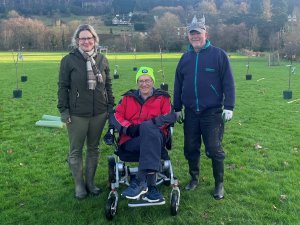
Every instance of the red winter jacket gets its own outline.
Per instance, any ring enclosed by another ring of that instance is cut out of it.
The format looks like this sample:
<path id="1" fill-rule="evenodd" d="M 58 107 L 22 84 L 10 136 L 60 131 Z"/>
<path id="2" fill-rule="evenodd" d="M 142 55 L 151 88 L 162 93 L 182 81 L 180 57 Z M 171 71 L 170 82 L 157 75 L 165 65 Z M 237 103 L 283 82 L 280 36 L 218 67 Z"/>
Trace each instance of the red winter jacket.
<path id="1" fill-rule="evenodd" d="M 163 90 L 157 89 L 153 89 L 153 95 L 148 98 L 144 101 L 142 99 L 139 95 L 139 90 L 131 90 L 127 92 L 122 96 L 124 96 L 116 107 L 116 111 L 114 115 L 114 121 L 117 125 L 116 127 L 120 132 L 121 128 L 126 128 L 133 124 L 135 125 L 140 124 L 144 121 L 149 120 L 153 118 L 171 113 L 172 108 L 169 94 Z M 119 142 L 120 145 L 127 141 L 131 139 L 131 137 L 121 132 Z M 160 128 L 164 134 L 167 134 L 167 128 L 166 130 L 167 125 L 165 125 Z"/>

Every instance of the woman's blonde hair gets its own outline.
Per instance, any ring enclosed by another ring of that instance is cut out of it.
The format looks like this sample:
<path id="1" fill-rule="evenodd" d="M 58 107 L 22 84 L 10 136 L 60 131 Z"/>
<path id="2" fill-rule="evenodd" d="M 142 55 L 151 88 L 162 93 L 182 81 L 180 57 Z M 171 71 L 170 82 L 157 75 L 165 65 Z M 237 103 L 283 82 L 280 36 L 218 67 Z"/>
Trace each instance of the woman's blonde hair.
<path id="1" fill-rule="evenodd" d="M 99 44 L 99 37 L 95 30 L 91 25 L 87 24 L 82 24 L 84 25 L 79 25 L 75 32 L 74 33 L 72 38 L 71 45 L 73 48 L 77 48 L 78 46 L 78 40 L 80 32 L 84 31 L 88 31 L 92 34 L 95 39 L 95 48 L 97 48 Z"/>

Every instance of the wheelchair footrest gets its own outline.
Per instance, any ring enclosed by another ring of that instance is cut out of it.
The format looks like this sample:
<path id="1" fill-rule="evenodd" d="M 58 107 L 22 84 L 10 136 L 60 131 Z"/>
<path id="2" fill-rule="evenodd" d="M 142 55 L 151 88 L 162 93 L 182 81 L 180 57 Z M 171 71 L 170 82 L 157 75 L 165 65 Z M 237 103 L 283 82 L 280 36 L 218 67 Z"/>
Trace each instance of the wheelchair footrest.
<path id="1" fill-rule="evenodd" d="M 136 200 L 128 203 L 128 206 L 131 207 L 137 207 L 148 206 L 163 205 L 165 204 L 165 200 L 164 199 L 156 202 L 148 202 L 147 200 L 139 199 L 140 200 Z"/>

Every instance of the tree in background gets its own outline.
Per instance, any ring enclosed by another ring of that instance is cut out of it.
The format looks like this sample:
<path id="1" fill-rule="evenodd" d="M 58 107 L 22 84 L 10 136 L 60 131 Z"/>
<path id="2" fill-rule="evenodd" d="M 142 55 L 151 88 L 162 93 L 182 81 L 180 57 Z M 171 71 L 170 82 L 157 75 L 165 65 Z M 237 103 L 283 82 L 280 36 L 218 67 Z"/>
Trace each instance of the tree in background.
<path id="1" fill-rule="evenodd" d="M 254 27 L 252 27 L 249 31 L 249 46 L 250 50 L 259 51 L 259 49 L 261 45 L 261 43 L 260 38 L 258 34 L 258 30 L 256 26 Z"/>
<path id="2" fill-rule="evenodd" d="M 211 41 L 213 45 L 220 47 L 224 49 L 229 52 L 231 51 L 235 51 L 242 48 L 245 48 L 249 42 L 248 32 L 248 28 L 246 27 L 245 23 L 237 24 L 226 25 L 220 23 L 215 27 L 209 28 L 209 38 Z"/>
<path id="3" fill-rule="evenodd" d="M 221 21 L 223 23 L 227 23 L 228 20 L 232 20 L 233 17 L 237 17 L 239 11 L 239 7 L 234 1 L 228 0 L 224 0 L 224 1 L 220 8 L 220 16 L 219 21 Z"/>
<path id="4" fill-rule="evenodd" d="M 204 0 L 200 2 L 197 5 L 196 11 L 197 10 L 199 14 L 206 15 L 213 15 L 217 14 L 217 7 L 214 0 Z"/>
<path id="5" fill-rule="evenodd" d="M 281 30 L 279 29 L 283 28 L 287 20 L 288 14 L 288 8 L 287 1 L 285 0 L 271 0 L 271 10 L 272 14 L 271 19 L 271 32 L 275 32 Z"/>
<path id="6" fill-rule="evenodd" d="M 112 5 L 113 10 L 115 13 L 116 14 L 128 14 L 129 12 L 133 12 L 135 5 L 135 1 L 133 0 L 126 0 L 128 1 L 120 0 L 113 0 Z"/>
<path id="7" fill-rule="evenodd" d="M 299 58 L 300 58 L 300 25 L 299 21 L 300 15 L 300 8 L 296 8 L 292 14 L 296 21 L 288 21 L 286 25 L 287 28 L 285 29 L 283 35 L 282 33 L 283 43 L 283 47 L 280 51 L 282 55 L 287 57 L 288 59 L 292 59 L 292 57 Z"/>
<path id="8" fill-rule="evenodd" d="M 178 47 L 179 41 L 179 39 L 176 32 L 176 27 L 180 27 L 181 25 L 179 18 L 179 17 L 171 13 L 167 12 L 161 18 L 157 19 L 155 24 L 151 31 L 149 33 L 149 38 L 151 41 L 151 45 L 152 49 L 159 50 L 159 46 L 164 50 L 170 51 L 177 47 L 177 48 L 181 49 L 181 48 L 180 44 Z"/>
<path id="9" fill-rule="evenodd" d="M 1 32 L 0 36 L 2 41 L 0 43 L 0 48 L 5 50 L 10 49 L 19 49 L 23 48 L 28 49 L 45 49 L 47 45 L 47 40 L 49 29 L 40 21 L 36 20 L 19 16 L 17 17 L 13 17 L 1 22 L 0 26 Z"/>
<path id="10" fill-rule="evenodd" d="M 178 16 L 181 21 L 184 21 L 185 17 L 185 12 L 183 7 L 181 6 L 171 7 L 167 7 L 157 6 L 159 7 L 155 7 L 151 10 L 151 14 L 152 14 L 158 17 L 161 17 L 167 12 L 171 13 L 177 16 Z"/>

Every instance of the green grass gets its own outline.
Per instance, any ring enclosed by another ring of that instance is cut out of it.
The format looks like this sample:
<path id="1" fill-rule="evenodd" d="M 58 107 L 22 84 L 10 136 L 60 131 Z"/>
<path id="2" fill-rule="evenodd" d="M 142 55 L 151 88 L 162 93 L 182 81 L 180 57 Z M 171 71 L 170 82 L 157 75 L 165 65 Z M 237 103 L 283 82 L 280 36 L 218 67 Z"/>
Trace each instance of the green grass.
<path id="1" fill-rule="evenodd" d="M 300 109 L 300 101 L 283 100 L 282 91 L 288 88 L 288 70 L 284 61 L 278 67 L 268 67 L 266 58 L 251 58 L 250 72 L 252 72 L 253 80 L 245 80 L 247 57 L 231 56 L 232 65 L 236 83 L 236 105 L 233 120 L 227 124 L 223 143 L 227 156 L 225 160 L 225 187 L 226 195 L 224 200 L 216 201 L 211 196 L 213 185 L 211 162 L 202 152 L 201 163 L 201 184 L 194 192 L 188 192 L 183 189 L 189 180 L 187 163 L 183 156 L 183 136 L 182 125 L 176 124 L 174 134 L 174 143 L 171 156 L 175 174 L 179 179 L 181 190 L 181 200 L 178 216 L 172 217 L 169 211 L 169 199 L 170 187 L 162 186 L 161 189 L 167 201 L 166 205 L 154 207 L 128 208 L 126 199 L 120 198 L 117 216 L 110 222 L 105 220 L 104 209 L 108 193 L 107 186 L 107 166 L 106 157 L 112 154 L 112 149 L 101 141 L 101 156 L 95 182 L 104 190 L 99 197 L 90 197 L 83 201 L 78 201 L 73 198 L 73 182 L 66 161 L 68 150 L 68 141 L 65 129 L 36 127 L 35 124 L 44 114 L 59 115 L 56 108 L 57 100 L 57 85 L 59 61 L 64 53 L 24 53 L 24 64 L 19 64 L 19 79 L 24 70 L 28 77 L 27 83 L 18 82 L 18 86 L 23 92 L 23 97 L 19 99 L 12 98 L 12 93 L 16 86 L 15 67 L 10 53 L 0 53 L 0 121 L 1 125 L 0 134 L 0 224 L 64 224 L 68 225 L 75 224 L 157 224 L 162 225 L 179 224 L 299 224 L 300 198 L 299 184 L 300 154 L 300 125 L 299 121 Z M 161 64 L 159 52 L 150 54 L 137 54 L 135 59 L 133 54 L 108 55 L 112 73 L 115 65 L 119 66 L 120 79 L 113 81 L 113 90 L 117 102 L 125 91 L 134 87 L 135 72 L 131 68 L 142 65 L 152 66 L 156 73 L 156 86 L 164 81 L 159 73 Z M 173 79 L 176 65 L 181 54 L 163 54 L 164 71 L 171 95 L 173 91 Z M 291 89 L 293 93 L 293 100 L 300 100 L 300 79 L 298 74 L 292 77 Z M 254 148 L 258 143 L 262 147 L 258 149 Z"/>

